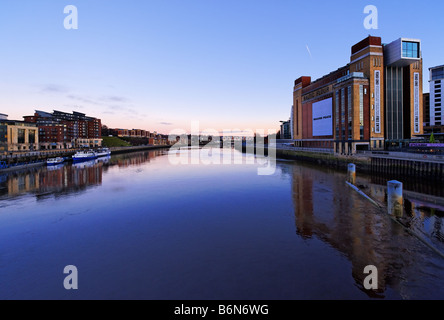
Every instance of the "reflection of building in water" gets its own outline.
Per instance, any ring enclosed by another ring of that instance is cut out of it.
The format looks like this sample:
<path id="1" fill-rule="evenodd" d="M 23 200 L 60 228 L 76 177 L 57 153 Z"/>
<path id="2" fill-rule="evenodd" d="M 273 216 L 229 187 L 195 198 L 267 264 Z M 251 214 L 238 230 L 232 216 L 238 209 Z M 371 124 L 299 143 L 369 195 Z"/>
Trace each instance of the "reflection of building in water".
<path id="1" fill-rule="evenodd" d="M 109 158 L 102 158 L 92 161 L 68 165 L 63 165 L 52 167 L 45 167 L 19 172 L 0 175 L 0 196 L 7 196 L 12 197 L 27 193 L 35 193 L 38 195 L 43 195 L 51 193 L 56 193 L 73 192 L 85 190 L 88 186 L 97 186 L 102 184 L 102 175 L 112 166 L 125 167 L 142 165 L 157 156 L 164 154 L 165 151 L 151 151 L 135 154 L 126 154 Z"/>
<path id="2" fill-rule="evenodd" d="M 166 151 L 162 151 L 157 150 L 153 151 L 149 151 L 137 154 L 124 154 L 117 156 L 113 157 L 111 162 L 114 166 L 116 163 L 118 167 L 138 166 L 148 162 L 152 159 L 163 154 Z"/>
<path id="3" fill-rule="evenodd" d="M 89 186 L 101 185 L 104 163 L 102 162 L 94 161 L 91 163 L 84 163 L 79 166 L 62 165 L 62 166 L 51 168 L 50 167 L 32 171 L 18 173 L 7 176 L 6 180 L 3 184 L 2 193 L 11 197 L 26 193 L 35 192 L 37 195 L 51 192 L 55 193 L 69 191 L 79 191 L 85 189 Z"/>
<path id="4" fill-rule="evenodd" d="M 80 165 L 64 166 L 57 170 L 48 170 L 41 172 L 39 193 L 52 192 L 75 191 L 84 189 L 89 186 L 102 185 L 102 178 L 103 164 L 94 160 L 93 162 L 85 162 Z"/>
<path id="5" fill-rule="evenodd" d="M 32 172 L 10 176 L 7 180 L 7 189 L 9 195 L 15 195 L 35 190 L 38 190 L 39 186 L 39 173 L 36 171 Z"/>
<path id="6" fill-rule="evenodd" d="M 427 179 L 421 178 L 403 176 L 401 177 L 394 175 L 390 175 L 390 177 L 378 175 L 371 175 L 371 183 L 381 185 L 385 187 L 387 186 L 387 181 L 392 180 L 398 180 L 402 182 L 404 186 L 404 190 L 414 191 L 414 192 L 427 194 L 439 197 L 444 197 L 444 189 L 441 182 L 431 181 Z"/>
<path id="7" fill-rule="evenodd" d="M 431 183 L 425 184 L 424 181 L 414 180 L 402 180 L 404 187 L 404 215 L 401 221 L 406 227 L 425 236 L 429 240 L 444 251 L 443 242 L 444 244 L 444 237 L 442 237 L 441 222 L 444 215 L 444 198 L 439 195 L 443 194 L 442 186 Z M 387 203 L 387 177 L 376 177 L 372 176 L 369 180 L 365 178 L 359 179 L 357 183 L 370 197 L 382 203 Z"/>
<path id="8" fill-rule="evenodd" d="M 292 188 L 295 213 L 297 234 L 306 239 L 315 237 L 327 243 L 349 259 L 352 264 L 352 273 L 357 285 L 362 291 L 371 296 L 377 296 L 377 293 L 365 290 L 363 284 L 365 279 L 364 268 L 369 265 L 377 266 L 379 273 L 379 289 L 378 294 L 385 292 L 387 286 L 397 286 L 402 278 L 398 269 L 400 264 L 413 258 L 401 256 L 402 251 L 409 252 L 406 243 L 394 243 L 394 238 L 398 239 L 403 233 L 402 229 L 392 225 L 390 220 L 385 216 L 372 211 L 373 208 L 347 189 L 345 183 L 345 175 L 340 177 L 333 173 L 327 174 L 309 167 L 293 166 Z"/>

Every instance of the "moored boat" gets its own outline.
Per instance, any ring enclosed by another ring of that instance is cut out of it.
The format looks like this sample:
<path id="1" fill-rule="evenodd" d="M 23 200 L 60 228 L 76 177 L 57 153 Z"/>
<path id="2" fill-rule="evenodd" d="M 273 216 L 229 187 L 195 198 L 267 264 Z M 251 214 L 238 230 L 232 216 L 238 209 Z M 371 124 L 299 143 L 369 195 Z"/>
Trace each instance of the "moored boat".
<path id="1" fill-rule="evenodd" d="M 47 160 L 47 165 L 50 166 L 56 166 L 54 165 L 62 164 L 65 160 L 65 159 L 61 157 L 56 157 L 58 158 L 52 158 Z"/>
<path id="2" fill-rule="evenodd" d="M 109 148 L 101 148 L 97 150 L 96 149 L 95 153 L 97 157 L 106 157 L 111 155 L 111 152 Z"/>
<path id="3" fill-rule="evenodd" d="M 75 154 L 74 154 L 72 158 L 74 162 L 76 162 L 87 161 L 96 159 L 97 157 L 96 153 L 92 151 L 80 151 Z"/>

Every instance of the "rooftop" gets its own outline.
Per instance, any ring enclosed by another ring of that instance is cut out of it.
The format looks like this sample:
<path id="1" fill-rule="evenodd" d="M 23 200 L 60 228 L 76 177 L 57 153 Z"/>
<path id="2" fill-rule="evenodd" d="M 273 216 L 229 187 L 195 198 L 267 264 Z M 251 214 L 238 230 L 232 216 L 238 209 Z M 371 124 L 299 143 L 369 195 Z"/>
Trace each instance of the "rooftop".
<path id="1" fill-rule="evenodd" d="M 353 46 L 352 49 L 352 55 L 353 55 L 369 46 L 382 46 L 381 38 L 372 36 L 369 35 L 369 36 Z"/>
<path id="2" fill-rule="evenodd" d="M 444 65 L 439 65 L 441 66 L 430 67 L 429 70 L 433 70 L 441 68 L 444 68 Z"/>

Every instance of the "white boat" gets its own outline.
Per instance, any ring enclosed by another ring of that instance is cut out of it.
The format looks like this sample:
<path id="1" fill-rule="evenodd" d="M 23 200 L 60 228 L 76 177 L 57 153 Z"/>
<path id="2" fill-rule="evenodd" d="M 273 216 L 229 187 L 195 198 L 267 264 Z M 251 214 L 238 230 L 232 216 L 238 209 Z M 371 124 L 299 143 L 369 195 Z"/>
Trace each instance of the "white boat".
<path id="1" fill-rule="evenodd" d="M 64 158 L 60 157 L 56 157 L 58 158 L 52 158 L 47 160 L 47 165 L 50 166 L 54 166 L 60 164 L 61 164 L 65 161 Z"/>
<path id="2" fill-rule="evenodd" d="M 91 151 L 80 151 L 75 154 L 72 158 L 74 162 L 79 162 L 93 160 L 97 158 L 97 156 L 95 152 Z"/>
<path id="3" fill-rule="evenodd" d="M 106 157 L 111 155 L 111 152 L 109 148 L 103 148 L 96 150 L 95 153 L 97 157 Z"/>
<path id="4" fill-rule="evenodd" d="M 75 161 L 72 166 L 74 168 L 78 169 L 93 168 L 98 162 L 97 158 L 92 160 L 79 161 Z"/>

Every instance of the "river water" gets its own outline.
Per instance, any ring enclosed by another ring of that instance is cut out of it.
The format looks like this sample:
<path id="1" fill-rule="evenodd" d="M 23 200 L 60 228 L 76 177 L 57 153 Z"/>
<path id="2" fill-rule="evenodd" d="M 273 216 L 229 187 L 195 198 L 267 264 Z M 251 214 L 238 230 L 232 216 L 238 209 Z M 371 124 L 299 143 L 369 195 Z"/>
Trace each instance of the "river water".
<path id="1" fill-rule="evenodd" d="M 232 150 L 214 150 L 226 153 L 245 164 L 220 165 L 191 164 L 172 165 L 167 151 L 153 151 L 123 155 L 81 164 L 67 164 L 53 168 L 42 168 L 0 176 L 0 299 L 214 299 L 221 300 L 363 299 L 444 299 L 444 259 L 346 185 L 346 175 L 330 169 L 289 161 L 278 161 L 275 174 L 266 176 L 257 175 L 260 162 L 245 165 L 246 156 Z M 407 225 L 426 238 L 431 245 L 444 253 L 443 218 L 438 196 L 428 203 L 427 196 L 412 191 L 405 215 Z M 384 185 L 373 182 L 372 177 L 360 177 L 359 181 L 372 197 L 384 201 Z M 78 290 L 65 290 L 63 269 L 69 265 L 77 266 L 78 274 Z M 363 285 L 365 277 L 364 268 L 370 264 L 378 268 L 378 290 L 366 290 Z M 182 154 L 191 155 L 190 150 L 181 150 Z"/>

